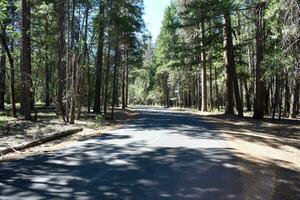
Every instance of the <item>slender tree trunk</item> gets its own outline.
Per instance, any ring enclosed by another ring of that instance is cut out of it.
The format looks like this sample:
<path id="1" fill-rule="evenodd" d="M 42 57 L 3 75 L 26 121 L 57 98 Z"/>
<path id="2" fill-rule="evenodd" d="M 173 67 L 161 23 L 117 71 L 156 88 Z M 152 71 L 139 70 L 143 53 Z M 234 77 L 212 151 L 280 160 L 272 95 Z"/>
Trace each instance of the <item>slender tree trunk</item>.
<path id="1" fill-rule="evenodd" d="M 126 68 L 125 83 L 125 106 L 128 107 L 128 103 L 129 99 L 127 98 L 129 98 L 128 94 L 129 84 L 129 64 L 128 66 L 129 61 L 128 63 L 129 53 L 127 49 L 126 54 Z"/>
<path id="2" fill-rule="evenodd" d="M 285 93 L 284 108 L 284 113 L 285 117 L 289 117 L 290 111 L 290 95 L 291 97 L 290 91 L 289 80 L 289 76 L 288 71 L 285 76 Z"/>
<path id="3" fill-rule="evenodd" d="M 125 92 L 126 88 L 125 90 L 126 86 L 126 63 L 123 67 L 122 82 L 122 109 L 124 110 L 126 107 L 126 103 L 125 96 L 126 90 Z M 124 44 L 124 52 L 126 52 L 126 48 Z M 126 53 L 124 53 L 124 59 L 126 59 Z"/>
<path id="4" fill-rule="evenodd" d="M 240 90 L 239 88 L 240 92 L 240 96 L 242 107 L 244 107 L 244 90 L 242 77 L 239 82 Z"/>
<path id="5" fill-rule="evenodd" d="M 209 58 L 210 66 L 209 64 L 210 68 L 210 76 L 209 83 L 210 99 L 210 110 L 213 111 L 215 104 L 214 106 L 213 91 L 213 69 L 211 57 Z"/>
<path id="6" fill-rule="evenodd" d="M 300 86 L 300 82 L 296 77 L 293 88 L 292 100 L 291 104 L 292 102 L 291 109 L 291 118 L 296 118 L 296 117 L 298 113 L 299 103 L 299 98 Z"/>
<path id="7" fill-rule="evenodd" d="M 118 107 L 119 107 L 119 84 L 120 86 L 119 81 L 119 70 L 117 70 L 117 73 L 116 78 L 117 76 L 116 83 L 116 89 L 115 87 L 116 91 L 116 97 L 115 106 Z"/>
<path id="8" fill-rule="evenodd" d="M 104 16 L 105 12 L 104 1 L 102 0 L 99 3 L 99 31 L 98 44 L 98 48 L 96 62 L 96 83 L 95 87 L 94 106 L 94 112 L 97 113 L 101 113 L 101 97 L 102 79 L 103 51 L 104 41 L 103 43 L 104 37 L 104 28 L 105 30 L 104 23 Z"/>
<path id="9" fill-rule="evenodd" d="M 90 56 L 88 52 L 87 55 L 87 66 L 88 70 L 87 74 L 88 73 L 87 77 L 88 81 L 87 79 L 88 83 L 88 113 L 91 113 L 91 74 L 90 70 L 91 72 L 90 61 Z"/>
<path id="10" fill-rule="evenodd" d="M 275 94 L 274 98 L 273 105 L 272 119 L 275 119 L 275 116 L 278 105 L 279 91 L 279 83 L 278 76 L 276 73 L 275 84 Z"/>
<path id="11" fill-rule="evenodd" d="M 30 5 L 29 0 L 22 0 L 22 46 L 21 67 L 21 112 L 26 120 L 30 120 L 32 119 L 31 114 L 31 100 L 32 96 L 31 93 L 31 87 L 32 83 L 31 78 L 31 54 L 30 33 Z"/>
<path id="12" fill-rule="evenodd" d="M 58 71 L 57 69 L 59 81 L 58 84 L 57 105 L 57 109 L 58 113 L 62 115 L 63 120 L 66 122 L 65 115 L 66 114 L 65 107 L 63 101 L 63 97 L 65 89 L 66 83 L 66 79 L 65 81 L 66 75 L 66 46 L 65 40 L 66 16 L 66 4 L 65 0 L 61 0 L 57 2 L 58 22 L 58 31 L 59 29 L 58 36 L 58 51 L 57 49 L 58 57 Z"/>
<path id="13" fill-rule="evenodd" d="M 109 79 L 110 63 L 110 52 L 111 50 L 110 39 L 108 39 L 107 57 L 106 69 L 105 73 L 106 71 L 105 80 L 105 86 L 104 103 L 104 114 L 107 114 L 107 109 L 108 97 L 108 93 Z"/>
<path id="14" fill-rule="evenodd" d="M 1 27 L 1 31 L 0 38 L 1 39 L 2 47 L 4 48 L 7 55 L 10 66 L 10 99 L 12 108 L 12 117 L 16 118 L 17 116 L 16 109 L 16 105 L 15 88 L 15 76 L 14 61 L 12 55 L 14 43 L 12 39 L 11 46 L 11 50 L 9 50 L 5 28 Z"/>
<path id="15" fill-rule="evenodd" d="M 118 41 L 116 42 L 115 53 L 116 51 L 115 56 L 114 70 L 113 75 L 113 84 L 112 97 L 113 95 L 112 100 L 112 106 L 111 119 L 114 120 L 114 108 L 116 104 L 117 98 L 117 74 L 118 66 L 119 62 L 118 64 L 119 57 L 118 59 L 119 55 L 119 46 L 118 48 L 119 44 Z"/>
<path id="16" fill-rule="evenodd" d="M 197 108 L 200 112 L 201 110 L 202 105 L 201 101 L 202 103 L 201 92 L 202 91 L 201 87 L 202 89 L 201 84 L 201 76 L 200 72 L 197 72 L 196 77 L 197 75 Z"/>
<path id="17" fill-rule="evenodd" d="M 267 84 L 264 88 L 264 112 L 268 114 L 269 112 L 270 114 L 269 107 L 270 104 L 269 99 L 270 87 L 268 87 Z"/>
<path id="18" fill-rule="evenodd" d="M 0 110 L 4 110 L 5 108 L 5 79 L 6 73 L 5 75 L 6 69 L 6 59 L 5 50 L 2 46 L 1 50 L 0 61 Z"/>
<path id="19" fill-rule="evenodd" d="M 215 101 L 215 106 L 216 104 L 218 111 L 220 109 L 219 106 L 219 89 L 217 81 L 218 76 L 217 75 L 217 69 L 215 66 L 214 71 L 215 78 L 214 76 L 215 82 L 215 96 L 216 94 Z"/>
<path id="20" fill-rule="evenodd" d="M 85 9 L 84 20 L 83 18 L 84 24 L 84 39 L 83 37 L 84 43 L 83 61 L 82 64 L 83 67 L 84 69 L 87 64 L 88 50 L 87 40 L 88 34 L 88 28 L 89 10 L 89 5 L 87 4 Z M 83 93 L 81 84 L 80 84 L 83 78 L 82 75 L 83 77 L 81 70 L 79 69 L 77 71 L 77 82 L 76 80 L 77 88 L 77 119 L 79 119 L 81 118 L 82 100 L 82 93 Z M 77 66 L 79 67 L 79 65 Z"/>
<path id="21" fill-rule="evenodd" d="M 207 107 L 208 102 L 207 85 L 207 74 L 206 57 L 206 53 L 204 48 L 205 34 L 205 25 L 203 20 L 202 19 L 201 26 L 201 35 L 202 40 L 201 44 L 202 48 L 201 52 L 202 68 L 202 77 L 201 81 L 202 81 L 201 85 L 202 89 L 201 88 L 202 98 L 202 102 L 201 111 L 204 112 L 208 111 L 208 105 Z"/>
<path id="22" fill-rule="evenodd" d="M 280 77 L 279 84 L 279 106 L 278 104 L 279 108 L 278 108 L 279 110 L 278 119 L 280 120 L 282 117 L 282 108 L 283 94 L 283 81 Z"/>
<path id="23" fill-rule="evenodd" d="M 170 106 L 169 98 L 169 94 L 168 79 L 168 75 L 166 74 L 164 74 L 164 79 L 163 77 L 164 81 L 164 88 L 165 92 L 164 90 L 165 96 L 165 105 L 168 109 Z M 187 102 L 188 104 L 188 101 Z"/>
<path id="24" fill-rule="evenodd" d="M 77 78 L 78 73 L 79 72 L 77 72 L 80 61 L 80 55 L 78 52 L 77 54 L 73 56 L 72 64 L 71 81 L 71 95 L 70 112 L 70 124 L 74 124 L 75 123 L 75 119 L 76 113 L 75 115 L 76 110 L 76 106 L 77 92 L 78 86 L 77 81 L 78 83 L 78 76 Z"/>
<path id="25" fill-rule="evenodd" d="M 248 85 L 246 80 L 245 78 L 243 79 L 244 83 L 245 92 L 246 100 L 246 108 L 248 112 L 252 111 L 251 103 L 251 99 L 250 92 L 248 88 Z"/>
<path id="26" fill-rule="evenodd" d="M 264 115 L 264 103 L 263 99 L 264 93 L 263 95 L 264 87 L 264 81 L 262 75 L 263 74 L 261 64 L 263 60 L 263 33 L 264 29 L 263 18 L 263 9 L 264 5 L 263 3 L 259 3 L 256 8 L 256 19 L 255 23 L 256 27 L 256 89 L 255 96 L 254 111 L 254 115 L 253 117 L 258 120 L 263 119 Z"/>
<path id="27" fill-rule="evenodd" d="M 50 86 L 51 78 L 49 64 L 48 50 L 49 51 L 48 45 L 48 41 L 46 39 L 45 44 L 45 107 L 49 107 L 50 105 Z M 48 38 L 48 33 L 49 29 L 48 25 L 49 27 L 48 17 L 46 17 L 45 22 L 45 38 Z"/>

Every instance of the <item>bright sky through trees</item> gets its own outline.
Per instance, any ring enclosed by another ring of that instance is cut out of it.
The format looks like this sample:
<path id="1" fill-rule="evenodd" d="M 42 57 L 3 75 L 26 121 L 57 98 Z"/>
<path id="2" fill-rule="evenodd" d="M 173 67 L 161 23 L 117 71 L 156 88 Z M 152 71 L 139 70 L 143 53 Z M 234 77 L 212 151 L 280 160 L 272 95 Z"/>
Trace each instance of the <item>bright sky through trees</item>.
<path id="1" fill-rule="evenodd" d="M 147 27 L 151 33 L 153 37 L 153 41 L 155 41 L 160 31 L 161 23 L 162 22 L 165 8 L 170 4 L 171 0 L 145 0 L 145 15 L 144 17 Z"/>

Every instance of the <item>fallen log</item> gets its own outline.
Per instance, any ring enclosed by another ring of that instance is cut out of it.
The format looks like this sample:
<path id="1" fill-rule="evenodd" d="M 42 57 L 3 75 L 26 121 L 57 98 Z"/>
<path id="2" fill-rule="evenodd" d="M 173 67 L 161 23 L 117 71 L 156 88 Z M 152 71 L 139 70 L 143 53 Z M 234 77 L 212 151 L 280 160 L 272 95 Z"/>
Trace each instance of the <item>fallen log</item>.
<path id="1" fill-rule="evenodd" d="M 0 151 L 0 155 L 4 155 L 12 152 L 21 151 L 25 149 L 37 146 L 45 143 L 59 139 L 82 131 L 84 129 L 80 128 L 76 128 L 78 129 L 72 129 L 63 131 L 47 137 L 36 140 L 33 141 L 26 144 L 15 147 L 10 147 Z"/>

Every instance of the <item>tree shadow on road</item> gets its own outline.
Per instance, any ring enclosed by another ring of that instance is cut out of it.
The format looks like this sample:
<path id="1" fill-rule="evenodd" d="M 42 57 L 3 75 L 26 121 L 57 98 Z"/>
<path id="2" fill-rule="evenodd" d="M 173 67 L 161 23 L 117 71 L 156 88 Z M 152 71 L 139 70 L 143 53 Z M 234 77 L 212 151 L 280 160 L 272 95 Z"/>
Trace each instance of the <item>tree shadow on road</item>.
<path id="1" fill-rule="evenodd" d="M 294 200 L 300 197 L 299 173 L 278 167 L 264 165 L 235 157 L 230 153 L 232 149 L 225 147 L 215 147 L 191 148 L 182 146 L 174 147 L 167 147 L 151 146 L 142 140 L 134 141 L 120 145 L 121 141 L 130 140 L 132 136 L 125 128 L 125 133 L 121 135 L 110 133 L 94 139 L 79 143 L 67 149 L 12 162 L 3 163 L 0 167 L 0 199 L 105 199 L 203 199 L 207 200 L 238 199 L 277 199 Z M 128 125 L 128 129 L 133 129 L 138 132 L 145 129 L 157 131 L 168 129 L 172 130 L 170 134 L 181 134 L 185 137 L 206 141 L 220 139 L 217 130 L 210 125 L 201 121 L 196 116 L 185 119 L 183 114 L 171 114 L 157 115 L 153 113 L 146 116 L 142 113 L 140 118 Z"/>

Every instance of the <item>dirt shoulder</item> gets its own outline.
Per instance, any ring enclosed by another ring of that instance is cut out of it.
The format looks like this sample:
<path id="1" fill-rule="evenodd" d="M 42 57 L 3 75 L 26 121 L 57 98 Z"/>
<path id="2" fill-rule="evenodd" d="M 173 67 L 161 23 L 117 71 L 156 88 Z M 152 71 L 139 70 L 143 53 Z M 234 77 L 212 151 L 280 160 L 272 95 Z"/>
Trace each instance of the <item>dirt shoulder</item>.
<path id="1" fill-rule="evenodd" d="M 198 112 L 197 114 L 202 115 L 204 119 L 215 125 L 221 132 L 231 146 L 233 152 L 236 156 L 245 160 L 265 165 L 271 165 L 300 172 L 300 164 L 299 160 L 300 156 L 300 121 L 287 119 L 277 120 L 266 119 L 262 121 L 253 120 L 252 118 L 248 117 L 242 118 L 235 116 L 230 116 L 215 114 L 211 114 Z"/>
<path id="2" fill-rule="evenodd" d="M 28 156 L 44 153 L 48 151 L 58 150 L 64 148 L 64 147 L 77 141 L 84 140 L 101 135 L 108 130 L 120 127 L 124 124 L 136 117 L 138 113 L 129 109 L 125 110 L 117 109 L 115 115 L 115 121 L 107 120 L 103 121 L 98 119 L 96 115 L 87 113 L 83 114 L 80 120 L 77 120 L 75 125 L 66 124 L 50 110 L 46 111 L 44 110 L 39 113 L 39 117 L 37 122 L 31 122 L 15 119 L 5 118 L 0 125 L 0 151 L 10 148 L 14 150 L 12 153 L 1 155 L 0 161 L 4 161 L 22 158 Z M 77 130 L 82 128 L 82 131 L 63 137 L 58 138 L 52 141 L 41 144 L 34 147 L 27 148 L 21 151 L 15 150 L 14 147 L 25 146 L 30 143 L 54 136 L 65 131 L 73 130 Z"/>

